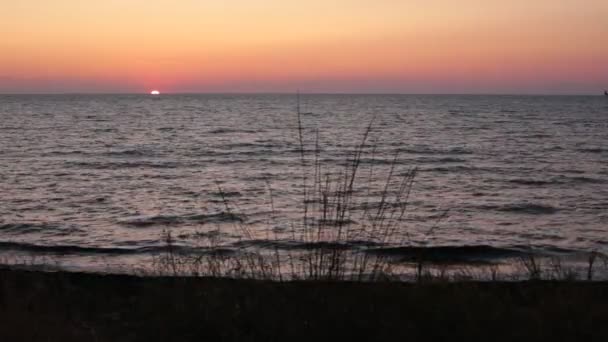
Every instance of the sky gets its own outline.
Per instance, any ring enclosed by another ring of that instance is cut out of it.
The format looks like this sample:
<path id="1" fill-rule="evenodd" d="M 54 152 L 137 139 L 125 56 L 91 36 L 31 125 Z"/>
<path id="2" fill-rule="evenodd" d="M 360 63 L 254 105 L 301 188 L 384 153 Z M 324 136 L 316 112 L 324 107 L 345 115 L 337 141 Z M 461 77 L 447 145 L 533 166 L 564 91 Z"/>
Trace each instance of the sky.
<path id="1" fill-rule="evenodd" d="M 142 93 L 157 89 L 163 92 L 283 92 L 352 93 L 455 93 L 540 94 L 596 94 L 608 87 L 608 0 L 331 0 L 0 0 L 0 93 Z"/>

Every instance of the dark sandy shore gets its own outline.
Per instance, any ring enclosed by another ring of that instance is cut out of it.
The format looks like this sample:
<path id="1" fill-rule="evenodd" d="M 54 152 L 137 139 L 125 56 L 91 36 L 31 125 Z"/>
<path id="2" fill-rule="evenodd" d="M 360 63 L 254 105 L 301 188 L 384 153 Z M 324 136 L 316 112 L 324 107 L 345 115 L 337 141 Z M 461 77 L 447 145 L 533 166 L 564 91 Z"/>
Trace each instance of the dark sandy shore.
<path id="1" fill-rule="evenodd" d="M 441 283 L 414 284 L 392 283 L 339 283 L 305 282 L 282 283 L 220 279 L 146 278 L 68 273 L 50 273 L 10 270 L 0 270 L 0 341 L 301 341 L 389 341 L 451 340 L 494 341 L 540 340 L 545 341 L 608 341 L 608 283 L 593 282 Z"/>

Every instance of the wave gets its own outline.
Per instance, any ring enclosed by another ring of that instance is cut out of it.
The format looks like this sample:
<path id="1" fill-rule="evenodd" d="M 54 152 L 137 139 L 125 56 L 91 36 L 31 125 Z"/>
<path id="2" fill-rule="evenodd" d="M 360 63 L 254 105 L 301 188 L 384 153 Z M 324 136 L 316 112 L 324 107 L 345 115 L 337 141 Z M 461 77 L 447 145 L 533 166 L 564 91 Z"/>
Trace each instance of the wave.
<path id="1" fill-rule="evenodd" d="M 139 161 L 135 162 L 131 161 L 125 162 L 75 162 L 69 161 L 64 164 L 69 167 L 73 167 L 89 169 L 107 170 L 111 170 L 125 168 L 143 168 L 166 169 L 173 169 L 181 167 L 182 163 L 163 161 L 164 162 L 143 161 Z"/>
<path id="2" fill-rule="evenodd" d="M 436 157 L 413 157 L 406 159 L 398 158 L 396 162 L 399 164 L 405 163 L 426 164 L 440 164 L 463 163 L 469 162 L 465 159 L 453 157 L 444 157 L 438 156 Z M 387 164 L 389 165 L 395 163 L 394 157 L 390 157 L 383 159 L 377 157 L 373 159 L 369 158 L 361 158 L 361 163 Z M 350 159 L 346 161 L 350 161 Z"/>
<path id="3" fill-rule="evenodd" d="M 212 192 L 211 195 L 215 197 L 223 198 L 240 197 L 242 196 L 242 193 L 238 191 L 224 191 L 222 192 Z"/>
<path id="4" fill-rule="evenodd" d="M 409 147 L 402 147 L 397 149 L 397 152 L 401 153 L 416 154 L 434 154 L 455 155 L 470 155 L 475 153 L 470 150 L 463 147 L 456 147 L 444 149 L 440 149 L 424 146 L 422 147 L 413 148 Z"/>
<path id="5" fill-rule="evenodd" d="M 51 232 L 55 235 L 67 235 L 71 234 L 75 232 L 83 232 L 79 229 L 74 227 L 64 227 L 52 224 L 44 223 L 9 223 L 5 224 L 0 224 L 0 232 L 14 234 L 24 234 L 43 233 L 47 233 Z"/>
<path id="6" fill-rule="evenodd" d="M 545 256 L 555 254 L 562 254 L 575 253 L 578 251 L 555 248 L 531 248 L 527 246 L 499 247 L 484 245 L 467 245 L 463 246 L 431 246 L 429 247 L 417 246 L 395 247 L 371 249 L 366 252 L 370 253 L 393 258 L 402 261 L 418 261 L 423 260 L 428 262 L 449 263 L 494 262 L 504 259 L 508 259 L 529 256 L 530 254 L 540 256 Z"/>
<path id="7" fill-rule="evenodd" d="M 532 134 L 525 136 L 526 138 L 537 139 L 541 139 L 550 138 L 554 136 L 550 134 L 538 133 L 534 133 L 536 134 Z"/>
<path id="8" fill-rule="evenodd" d="M 222 134 L 247 133 L 258 133 L 257 131 L 253 130 L 240 129 L 228 128 L 218 128 L 210 131 L 207 133 L 214 134 Z"/>
<path id="9" fill-rule="evenodd" d="M 604 153 L 608 152 L 608 149 L 597 147 L 599 148 L 583 148 L 577 149 L 578 152 L 587 153 L 597 154 Z"/>
<path id="10" fill-rule="evenodd" d="M 554 207 L 549 205 L 533 203 L 514 203 L 516 204 L 500 205 L 502 206 L 494 205 L 484 205 L 477 207 L 484 210 L 492 210 L 502 212 L 511 213 L 532 214 L 536 215 L 549 214 L 553 214 L 559 211 L 559 208 Z"/>
<path id="11" fill-rule="evenodd" d="M 366 253 L 376 256 L 390 258 L 397 262 L 413 262 L 422 261 L 434 263 L 495 263 L 503 260 L 526 257 L 533 255 L 540 257 L 549 257 L 557 255 L 576 255 L 588 253 L 554 246 L 540 247 L 521 246 L 501 247 L 486 245 L 440 246 L 410 246 L 386 247 L 381 244 L 368 241 L 357 240 L 344 242 L 305 242 L 274 240 L 250 240 L 236 242 L 229 246 L 213 247 L 198 247 L 175 244 L 170 246 L 163 245 L 136 247 L 109 247 L 66 245 L 59 244 L 55 245 L 36 244 L 24 242 L 0 241 L 0 251 L 15 251 L 45 254 L 74 255 L 152 255 L 170 252 L 182 255 L 234 255 L 242 252 L 247 253 L 246 248 L 258 248 L 272 250 L 276 249 L 297 251 L 326 250 L 333 250 L 352 251 L 356 253 Z"/>
<path id="12" fill-rule="evenodd" d="M 225 212 L 218 212 L 220 213 L 208 214 L 182 215 L 183 216 L 173 215 L 142 216 L 120 220 L 118 224 L 137 227 L 145 227 L 163 225 L 167 226 L 171 225 L 192 224 L 223 223 L 245 222 L 245 217 L 237 214 Z"/>
<path id="13" fill-rule="evenodd" d="M 429 162 L 438 163 L 462 163 L 467 162 L 467 161 L 463 159 L 450 157 L 445 157 L 447 158 L 441 158 L 434 160 L 429 161 Z"/>
<path id="14" fill-rule="evenodd" d="M 451 109 L 447 111 L 449 112 L 447 113 L 452 114 L 470 114 L 473 113 L 469 110 L 455 109 Z"/>
<path id="15" fill-rule="evenodd" d="M 421 171 L 432 172 L 444 173 L 459 172 L 480 172 L 487 171 L 487 169 L 478 167 L 461 165 L 450 165 L 452 166 L 448 166 L 442 167 L 444 166 L 436 167 L 421 167 Z"/>
<path id="16" fill-rule="evenodd" d="M 66 254 L 135 254 L 140 253 L 147 248 L 114 248 L 92 247 L 69 245 L 42 245 L 20 242 L 0 241 L 0 249 L 5 250 L 16 250 L 30 252 Z"/>
<path id="17" fill-rule="evenodd" d="M 258 239 L 254 240 L 246 240 L 235 242 L 231 246 L 238 248 L 248 248 L 252 247 L 268 249 L 272 249 L 291 250 L 295 251 L 300 250 L 315 250 L 319 249 L 338 250 L 348 250 L 362 248 L 378 247 L 383 245 L 372 241 L 358 240 L 353 240 L 341 242 L 324 241 L 314 242 L 305 242 L 289 240 L 277 240 Z"/>
<path id="18" fill-rule="evenodd" d="M 65 156 L 84 155 L 88 155 L 89 153 L 79 150 L 72 150 L 70 151 L 51 151 L 41 154 L 44 156 Z"/>
<path id="19" fill-rule="evenodd" d="M 569 181 L 576 184 L 577 183 L 599 184 L 603 184 L 606 183 L 606 180 L 590 177 L 578 176 L 580 177 L 567 177 Z"/>
<path id="20" fill-rule="evenodd" d="M 130 157 L 148 157 L 153 155 L 154 154 L 149 151 L 135 150 L 121 150 L 117 151 L 111 151 L 103 154 L 106 156 L 115 157 L 123 157 L 121 156 Z"/>
<path id="21" fill-rule="evenodd" d="M 9 250 L 36 253 L 59 254 L 77 254 L 121 255 L 131 255 L 154 254 L 164 253 L 168 252 L 187 255 L 185 254 L 229 254 L 236 253 L 237 251 L 225 248 L 202 248 L 176 245 L 168 246 L 153 246 L 130 248 L 108 247 L 97 247 L 70 245 L 44 245 L 21 242 L 0 241 L 0 250 Z"/>
<path id="22" fill-rule="evenodd" d="M 535 186 L 539 186 L 555 184 L 557 183 L 554 181 L 549 181 L 533 179 L 511 179 L 506 182 L 508 182 L 514 184 L 526 185 Z"/>
<path id="23" fill-rule="evenodd" d="M 290 149 L 285 152 L 300 153 L 300 149 L 294 144 L 290 142 L 277 141 L 273 141 L 263 140 L 265 141 L 247 142 L 237 142 L 228 144 L 221 146 L 222 149 L 231 151 L 232 150 L 255 148 L 256 149 L 265 149 L 270 150 L 279 149 Z M 316 152 L 312 149 L 305 149 L 305 152 L 311 153 L 312 152 Z"/>
<path id="24" fill-rule="evenodd" d="M 0 231 L 4 232 L 15 233 L 21 233 L 25 234 L 30 233 L 36 233 L 45 230 L 51 229 L 55 229 L 55 227 L 47 224 L 35 224 L 21 223 L 17 224 L 13 223 L 5 224 L 0 225 Z"/>
<path id="25" fill-rule="evenodd" d="M 579 176 L 571 177 L 573 176 L 560 176 L 544 180 L 536 179 L 522 179 L 518 178 L 512 179 L 507 180 L 508 183 L 514 184 L 534 186 L 558 185 L 563 184 L 602 184 L 607 182 L 605 180 L 591 177 Z"/>
<path id="26" fill-rule="evenodd" d="M 93 131 L 97 133 L 105 133 L 118 132 L 118 129 L 114 128 L 97 128 L 93 130 Z"/>

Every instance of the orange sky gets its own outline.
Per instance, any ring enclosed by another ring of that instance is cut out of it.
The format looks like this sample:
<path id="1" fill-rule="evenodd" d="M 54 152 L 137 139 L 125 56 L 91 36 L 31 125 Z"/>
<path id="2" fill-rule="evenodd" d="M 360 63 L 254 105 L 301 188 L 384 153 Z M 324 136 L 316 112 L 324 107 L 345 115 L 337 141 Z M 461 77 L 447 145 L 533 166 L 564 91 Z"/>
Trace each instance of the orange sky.
<path id="1" fill-rule="evenodd" d="M 252 0 L 107 0 L 95 2 L 87 0 L 2 0 L 0 9 L 0 92 L 146 92 L 153 88 L 168 92 L 291 92 L 298 88 L 306 92 L 490 93 L 596 93 L 608 86 L 608 0 L 485 0 L 334 0 L 330 1 Z"/>

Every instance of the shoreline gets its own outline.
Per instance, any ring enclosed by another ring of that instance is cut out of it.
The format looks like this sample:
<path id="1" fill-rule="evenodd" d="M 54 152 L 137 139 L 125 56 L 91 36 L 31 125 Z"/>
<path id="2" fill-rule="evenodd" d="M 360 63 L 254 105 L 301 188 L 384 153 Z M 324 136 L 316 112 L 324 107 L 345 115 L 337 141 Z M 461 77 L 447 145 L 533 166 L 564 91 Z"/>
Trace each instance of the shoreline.
<path id="1" fill-rule="evenodd" d="M 564 281 L 486 282 L 433 282 L 423 283 L 377 282 L 373 283 L 310 281 L 280 282 L 210 278 L 153 277 L 17 270 L 0 268 L 0 340 L 13 341 L 136 341 L 199 340 L 236 341 L 309 341 L 314 339 L 363 340 L 444 340 L 448 339 L 507 340 L 522 338 L 551 341 L 570 339 L 603 340 L 608 337 L 608 326 L 601 324 L 608 315 L 608 282 Z"/>
<path id="2" fill-rule="evenodd" d="M 314 281 L 318 280 L 371 282 L 384 281 L 415 283 L 422 278 L 427 281 L 461 282 L 518 282 L 531 280 L 554 281 L 585 281 L 608 282 L 608 255 L 596 252 L 578 252 L 569 256 L 555 256 L 512 249 L 502 249 L 489 246 L 432 246 L 425 248 L 410 246 L 371 250 L 361 254 L 385 258 L 375 264 L 386 268 L 376 270 L 374 264 L 375 260 L 369 257 L 371 273 L 358 273 L 359 269 L 352 266 L 344 266 L 338 276 L 324 277 L 322 273 L 324 265 L 313 265 L 318 273 L 312 273 L 306 269 L 305 259 L 293 262 L 298 256 L 306 257 L 311 254 L 291 254 L 287 251 L 264 253 L 259 250 L 251 251 L 249 258 L 240 253 L 232 253 L 221 247 L 215 247 L 196 253 L 182 253 L 172 246 L 164 246 L 166 252 L 155 255 L 122 254 L 94 259 L 89 255 L 53 254 L 38 255 L 27 253 L 0 253 L 0 269 L 8 269 L 21 271 L 79 273 L 104 276 L 123 275 L 148 278 L 165 277 L 249 279 L 283 281 Z M 82 256 L 89 258 L 85 264 L 79 262 Z M 329 253 L 334 250 L 343 251 L 335 248 L 328 248 L 324 253 Z M 233 267 L 242 268 L 238 273 Z M 307 253 L 316 253 L 315 248 Z"/>

